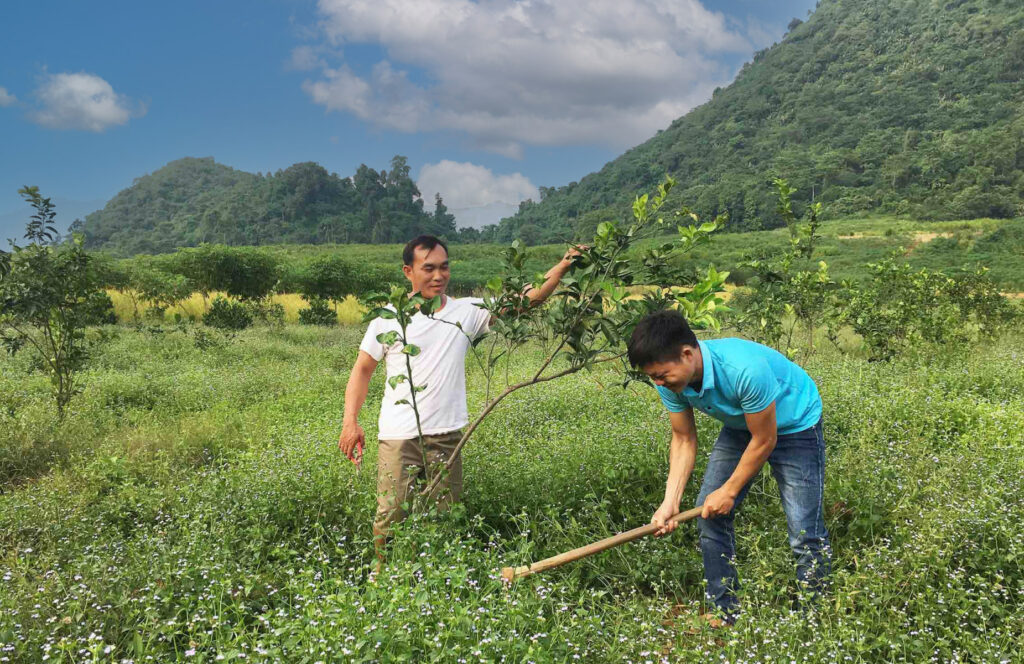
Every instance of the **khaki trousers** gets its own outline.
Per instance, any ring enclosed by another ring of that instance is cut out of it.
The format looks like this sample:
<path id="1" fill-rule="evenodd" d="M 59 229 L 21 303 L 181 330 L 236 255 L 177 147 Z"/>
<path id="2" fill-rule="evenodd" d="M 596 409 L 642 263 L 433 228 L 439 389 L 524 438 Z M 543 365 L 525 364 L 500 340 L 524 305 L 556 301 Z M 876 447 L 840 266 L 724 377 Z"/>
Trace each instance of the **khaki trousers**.
<path id="1" fill-rule="evenodd" d="M 423 444 L 426 454 L 421 453 L 419 438 L 400 440 L 379 440 L 378 457 L 378 503 L 374 526 L 374 534 L 379 538 L 386 537 L 391 525 L 405 519 L 407 515 L 407 501 L 411 502 L 418 485 L 432 480 L 444 467 L 462 436 L 461 430 L 438 435 L 423 436 Z M 462 461 L 461 455 L 440 483 L 436 491 L 438 509 L 447 509 L 460 498 L 462 489 Z M 425 455 L 428 466 L 425 479 L 423 464 Z"/>

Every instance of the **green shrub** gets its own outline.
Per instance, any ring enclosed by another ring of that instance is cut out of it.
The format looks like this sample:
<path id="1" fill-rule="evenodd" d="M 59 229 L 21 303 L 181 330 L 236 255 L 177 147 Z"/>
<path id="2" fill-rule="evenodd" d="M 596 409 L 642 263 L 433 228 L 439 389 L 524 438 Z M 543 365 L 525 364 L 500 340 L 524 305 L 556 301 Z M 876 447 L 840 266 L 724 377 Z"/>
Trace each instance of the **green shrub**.
<path id="1" fill-rule="evenodd" d="M 340 301 L 344 300 L 347 295 L 355 293 L 356 270 L 349 262 L 337 255 L 326 255 L 315 259 L 305 266 L 298 276 L 299 293 L 305 298 L 312 303 L 313 299 Z"/>
<path id="2" fill-rule="evenodd" d="M 242 303 L 222 297 L 217 297 L 213 301 L 209 310 L 203 317 L 203 323 L 208 326 L 226 330 L 240 330 L 251 326 L 253 322 L 253 314 L 251 308 Z"/>
<path id="3" fill-rule="evenodd" d="M 88 357 L 85 329 L 98 310 L 102 311 L 105 297 L 96 281 L 96 274 L 90 268 L 90 257 L 84 250 L 79 236 L 64 246 L 51 246 L 57 236 L 54 224 L 56 215 L 52 201 L 39 193 L 38 186 L 23 187 L 19 192 L 35 210 L 25 232 L 26 246 L 12 245 L 12 253 L 0 252 L 0 345 L 13 355 L 26 346 L 49 377 L 59 419 L 63 419 L 71 398 L 80 391 L 79 375 Z"/>
<path id="4" fill-rule="evenodd" d="M 872 359 L 887 360 L 919 347 L 921 341 L 937 344 L 965 344 L 975 342 L 981 337 L 995 335 L 1015 318 L 1015 310 L 1002 295 L 986 270 L 960 271 L 948 275 L 942 272 L 915 268 L 899 259 L 902 253 L 896 252 L 885 260 L 868 266 L 872 271 L 872 277 L 859 284 L 844 283 L 839 299 L 845 305 L 832 311 L 830 328 L 836 329 L 849 324 L 862 338 Z"/>
<path id="5" fill-rule="evenodd" d="M 268 325 L 279 327 L 284 325 L 285 321 L 285 310 L 283 304 L 271 302 L 268 300 L 259 300 L 244 302 L 245 306 L 248 307 L 254 319 Z"/>
<path id="6" fill-rule="evenodd" d="M 212 291 L 222 291 L 233 297 L 245 300 L 259 300 L 268 296 L 273 290 L 279 279 L 281 270 L 278 259 L 266 251 L 252 247 L 231 247 L 220 245 L 205 245 L 195 249 L 182 249 L 164 260 L 165 269 L 186 276 L 199 292 L 206 294 Z"/>
<path id="7" fill-rule="evenodd" d="M 337 314 L 331 307 L 327 300 L 320 298 L 312 298 L 310 301 L 310 306 L 299 310 L 299 323 L 306 325 L 313 325 L 332 326 L 337 324 Z"/>
<path id="8" fill-rule="evenodd" d="M 113 302 L 108 294 L 104 292 L 96 292 L 86 302 L 83 314 L 85 324 L 90 325 L 112 325 L 117 323 Z"/>

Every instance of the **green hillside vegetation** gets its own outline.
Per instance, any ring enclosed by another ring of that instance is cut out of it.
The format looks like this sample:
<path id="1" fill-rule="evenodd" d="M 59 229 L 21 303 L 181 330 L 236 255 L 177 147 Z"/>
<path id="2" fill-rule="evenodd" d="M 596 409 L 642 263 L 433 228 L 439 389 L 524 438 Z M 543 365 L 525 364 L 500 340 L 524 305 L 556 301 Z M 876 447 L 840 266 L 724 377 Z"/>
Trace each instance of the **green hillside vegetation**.
<path id="1" fill-rule="evenodd" d="M 518 213 L 483 233 L 486 241 L 506 241 L 517 236 L 536 243 L 591 236 L 597 223 L 618 216 L 637 191 L 649 190 L 668 173 L 679 181 L 674 199 L 690 206 L 704 218 L 728 211 L 733 231 L 780 226 L 769 184 L 773 176 L 785 177 L 798 191 L 794 202 L 823 201 L 831 217 L 877 212 L 930 219 L 1021 216 L 1024 197 L 1024 5 L 1014 0 L 823 0 L 807 22 L 793 21 L 784 41 L 756 54 L 727 88 L 717 90 L 712 99 L 593 174 L 561 188 L 541 188 L 540 202 L 523 202 Z"/>
<path id="2" fill-rule="evenodd" d="M 455 220 L 438 196 L 433 213 L 427 212 L 404 156 L 393 157 L 390 170 L 377 171 L 362 164 L 351 178 L 343 178 L 312 162 L 300 163 L 273 174 L 251 174 L 216 163 L 212 158 L 177 160 L 142 178 L 113 198 L 104 209 L 89 215 L 80 229 L 84 232 L 87 248 L 100 249 L 122 255 L 169 252 L 176 248 L 214 242 L 232 245 L 261 245 L 278 243 L 399 242 L 423 232 L 455 236 Z"/>

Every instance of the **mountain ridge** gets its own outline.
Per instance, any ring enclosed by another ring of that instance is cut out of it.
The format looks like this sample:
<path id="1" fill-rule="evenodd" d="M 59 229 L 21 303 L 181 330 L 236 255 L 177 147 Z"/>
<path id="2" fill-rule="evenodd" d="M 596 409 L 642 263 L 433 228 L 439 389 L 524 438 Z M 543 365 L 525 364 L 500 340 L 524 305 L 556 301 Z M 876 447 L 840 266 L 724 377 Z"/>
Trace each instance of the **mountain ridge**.
<path id="1" fill-rule="evenodd" d="M 483 234 L 496 242 L 528 234 L 540 242 L 587 236 L 600 221 L 621 216 L 637 193 L 650 190 L 668 173 L 679 181 L 673 199 L 705 217 L 728 211 L 734 231 L 778 226 L 770 183 L 773 176 L 787 177 L 798 190 L 797 203 L 820 200 L 834 216 L 878 211 L 929 219 L 1020 216 L 1024 189 L 1024 4 L 1002 0 L 822 0 L 807 21 L 793 21 L 784 40 L 755 54 L 729 86 L 716 90 L 711 99 L 595 172 L 562 188 L 541 188 L 541 200 L 524 202 L 517 212 Z"/>
<path id="2" fill-rule="evenodd" d="M 300 162 L 271 174 L 250 173 L 219 164 L 211 157 L 178 159 L 149 174 L 135 179 L 132 185 L 120 192 L 102 209 L 87 216 L 82 229 L 86 247 L 124 255 L 165 252 L 202 243 L 220 243 L 232 245 L 294 244 L 344 242 L 398 242 L 420 233 L 454 236 L 457 232 L 454 219 L 438 195 L 433 213 L 427 212 L 404 156 L 397 155 L 391 160 L 390 169 L 377 171 L 362 164 L 353 176 L 343 178 L 314 162 Z"/>
<path id="3" fill-rule="evenodd" d="M 517 211 L 496 225 L 456 230 L 453 214 L 442 204 L 428 213 L 404 157 L 396 156 L 388 169 L 378 172 L 364 165 L 345 179 L 309 161 L 269 174 L 250 174 L 221 165 L 210 158 L 178 160 L 136 181 L 84 221 L 86 246 L 122 254 L 156 253 L 206 242 L 233 244 L 401 242 L 423 231 L 466 242 L 506 242 L 518 237 L 533 245 L 591 237 L 598 223 L 627 215 L 634 196 L 653 189 L 667 174 L 678 180 L 669 203 L 687 206 L 704 218 L 728 213 L 730 231 L 756 230 L 780 225 L 771 180 L 783 176 L 796 188 L 795 205 L 821 201 L 828 217 L 881 213 L 925 220 L 1024 216 L 1024 4 L 1016 0 L 822 0 L 806 21 L 793 20 L 783 41 L 756 53 L 730 85 L 716 90 L 710 99 L 595 172 L 563 187 L 540 187 L 540 200 L 520 202 Z"/>

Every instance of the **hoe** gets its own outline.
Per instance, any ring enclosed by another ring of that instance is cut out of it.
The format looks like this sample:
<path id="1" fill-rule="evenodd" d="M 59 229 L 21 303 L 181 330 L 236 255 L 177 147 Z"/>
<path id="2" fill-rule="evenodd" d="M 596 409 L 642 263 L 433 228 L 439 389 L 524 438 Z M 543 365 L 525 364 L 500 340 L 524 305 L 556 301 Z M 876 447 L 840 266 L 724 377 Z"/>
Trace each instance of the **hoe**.
<path id="1" fill-rule="evenodd" d="M 507 582 L 526 577 L 536 573 L 543 572 L 620 545 L 656 533 L 660 527 L 651 523 L 601 540 L 555 556 L 533 563 L 528 566 L 510 567 L 504 567 L 500 575 Z M 669 519 L 669 522 L 681 523 L 699 517 L 702 511 L 702 507 L 696 507 L 687 511 L 679 513 Z"/>

